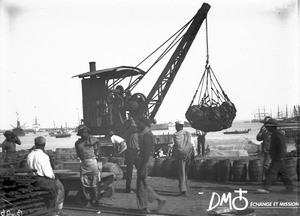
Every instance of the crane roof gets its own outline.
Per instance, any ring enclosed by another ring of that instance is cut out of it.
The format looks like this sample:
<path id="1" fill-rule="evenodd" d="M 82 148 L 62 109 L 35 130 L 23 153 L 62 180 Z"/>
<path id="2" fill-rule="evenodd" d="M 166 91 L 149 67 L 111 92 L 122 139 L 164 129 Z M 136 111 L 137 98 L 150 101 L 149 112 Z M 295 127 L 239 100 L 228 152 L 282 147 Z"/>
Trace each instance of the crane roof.
<path id="1" fill-rule="evenodd" d="M 77 77 L 81 78 L 93 76 L 98 76 L 102 77 L 106 79 L 115 79 L 129 77 L 129 76 L 142 75 L 146 74 L 147 73 L 138 68 L 129 66 L 119 66 L 117 67 L 110 68 L 99 70 L 98 70 L 87 72 L 73 76 L 72 78 Z"/>

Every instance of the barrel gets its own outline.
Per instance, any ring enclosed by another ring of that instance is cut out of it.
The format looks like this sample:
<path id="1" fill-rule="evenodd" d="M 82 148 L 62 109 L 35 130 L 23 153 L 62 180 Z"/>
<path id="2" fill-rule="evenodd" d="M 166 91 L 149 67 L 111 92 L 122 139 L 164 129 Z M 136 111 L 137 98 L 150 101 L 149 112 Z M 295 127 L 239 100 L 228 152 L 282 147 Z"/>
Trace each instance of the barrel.
<path id="1" fill-rule="evenodd" d="M 233 181 L 239 182 L 243 182 L 246 181 L 247 171 L 247 165 L 245 160 L 243 159 L 238 159 L 240 160 L 235 160 L 233 161 L 232 172 Z"/>
<path id="2" fill-rule="evenodd" d="M 195 164 L 194 171 L 194 176 L 195 180 L 201 180 L 205 179 L 205 175 L 204 170 L 205 160 L 202 159 L 198 157 L 195 157 L 194 164 Z"/>
<path id="3" fill-rule="evenodd" d="M 260 159 L 252 159 L 254 160 L 250 160 L 248 166 L 248 173 L 250 182 L 261 182 L 262 180 L 263 169 L 262 162 Z"/>
<path id="4" fill-rule="evenodd" d="M 177 177 L 177 162 L 174 158 L 168 157 L 166 157 L 166 158 L 163 162 L 161 166 L 164 178 L 165 177 Z"/>
<path id="5" fill-rule="evenodd" d="M 160 177 L 164 176 L 161 174 L 163 173 L 161 167 L 162 164 L 164 160 L 164 158 L 155 158 L 154 162 L 154 166 L 151 173 L 150 172 L 150 176 L 156 176 Z"/>
<path id="6" fill-rule="evenodd" d="M 294 180 L 295 178 L 296 180 L 296 164 L 293 157 L 287 157 L 289 158 L 285 158 L 285 164 L 290 176 L 290 178 Z"/>
<path id="7" fill-rule="evenodd" d="M 204 175 L 206 180 L 215 181 L 217 181 L 218 177 L 218 171 L 217 167 L 218 165 L 218 161 L 215 159 L 207 159 L 206 161 L 205 159 L 204 168 Z"/>
<path id="8" fill-rule="evenodd" d="M 219 160 L 218 167 L 218 173 L 219 181 L 224 182 L 228 182 L 230 179 L 231 167 L 231 163 L 230 159 L 225 159 L 223 160 Z"/>

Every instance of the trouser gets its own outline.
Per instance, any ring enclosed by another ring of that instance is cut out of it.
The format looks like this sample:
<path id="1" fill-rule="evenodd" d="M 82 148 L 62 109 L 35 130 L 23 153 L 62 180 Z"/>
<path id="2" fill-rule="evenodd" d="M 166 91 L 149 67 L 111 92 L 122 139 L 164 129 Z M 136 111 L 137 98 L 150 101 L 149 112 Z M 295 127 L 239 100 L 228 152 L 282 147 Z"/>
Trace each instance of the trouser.
<path id="1" fill-rule="evenodd" d="M 38 176 L 36 180 L 35 186 L 40 188 L 40 189 L 48 191 L 48 194 L 43 196 L 46 204 L 47 208 L 56 208 L 57 206 L 57 197 L 58 193 L 57 184 L 57 180 L 55 179 L 50 179 L 42 176 Z"/>
<path id="2" fill-rule="evenodd" d="M 265 152 L 263 152 L 263 175 L 265 179 L 266 175 L 266 174 L 271 162 L 270 154 Z"/>
<path id="3" fill-rule="evenodd" d="M 270 164 L 269 168 L 266 174 L 266 178 L 264 182 L 264 186 L 263 187 L 268 190 L 271 185 L 273 180 L 277 175 L 279 172 L 281 175 L 281 179 L 282 181 L 285 185 L 287 189 L 291 189 L 292 187 L 292 183 L 290 179 L 288 170 L 287 169 L 284 161 L 274 161 L 272 160 Z"/>
<path id="4" fill-rule="evenodd" d="M 131 190 L 132 175 L 133 171 L 133 166 L 134 164 L 136 168 L 137 167 L 138 151 L 137 149 L 129 148 L 128 148 L 125 153 L 126 172 L 126 192 L 130 192 Z"/>
<path id="5" fill-rule="evenodd" d="M 137 178 L 137 204 L 139 209 L 144 209 L 148 207 L 148 202 L 152 203 L 153 202 L 156 200 L 160 201 L 162 198 L 155 192 L 151 186 L 147 185 L 146 178 L 138 175 Z"/>
<path id="6" fill-rule="evenodd" d="M 138 165 L 137 176 L 137 204 L 139 209 L 143 209 L 148 207 L 148 202 L 152 203 L 153 202 L 156 200 L 158 200 L 159 201 L 163 199 L 154 191 L 152 187 L 148 185 L 146 181 L 147 175 L 151 170 L 153 165 L 152 163 L 153 161 L 151 157 L 150 160 L 147 162 L 146 163 L 144 162 Z"/>
<path id="7" fill-rule="evenodd" d="M 180 192 L 186 192 L 187 190 L 188 169 L 191 158 L 191 156 L 189 156 L 183 159 L 177 158 L 177 164 L 178 169 L 177 170 L 179 185 Z"/>

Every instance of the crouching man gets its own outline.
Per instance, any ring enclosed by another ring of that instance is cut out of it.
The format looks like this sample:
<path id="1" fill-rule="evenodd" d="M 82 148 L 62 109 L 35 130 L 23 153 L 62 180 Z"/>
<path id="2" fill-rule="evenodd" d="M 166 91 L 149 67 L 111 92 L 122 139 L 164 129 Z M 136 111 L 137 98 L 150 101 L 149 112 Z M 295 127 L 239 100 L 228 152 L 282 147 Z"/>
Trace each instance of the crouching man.
<path id="1" fill-rule="evenodd" d="M 64 197 L 64 188 L 60 181 L 56 178 L 52 169 L 49 156 L 44 152 L 45 147 L 46 143 L 46 139 L 42 136 L 40 136 L 35 138 L 34 142 L 36 147 L 28 154 L 27 158 L 27 162 L 28 168 L 38 170 L 33 174 L 37 175 L 36 184 L 35 186 L 40 188 L 43 190 L 49 191 L 49 194 L 45 198 L 46 204 L 48 209 L 55 209 L 55 215 L 66 215 L 62 213 Z"/>

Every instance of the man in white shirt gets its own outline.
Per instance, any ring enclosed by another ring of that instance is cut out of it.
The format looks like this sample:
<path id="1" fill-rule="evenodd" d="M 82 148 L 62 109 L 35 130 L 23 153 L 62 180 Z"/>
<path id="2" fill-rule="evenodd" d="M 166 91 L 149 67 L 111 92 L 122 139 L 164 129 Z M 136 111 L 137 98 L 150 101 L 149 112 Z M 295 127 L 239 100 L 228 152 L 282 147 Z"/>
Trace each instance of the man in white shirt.
<path id="1" fill-rule="evenodd" d="M 114 155 L 114 156 L 118 156 L 122 153 L 127 149 L 127 146 L 125 140 L 121 137 L 117 135 L 112 131 L 110 131 L 109 134 L 111 141 L 113 144 L 115 150 Z"/>
<path id="2" fill-rule="evenodd" d="M 36 186 L 44 190 L 50 191 L 49 193 L 45 198 L 46 204 L 48 208 L 57 208 L 55 215 L 64 215 L 60 212 L 63 206 L 64 196 L 64 190 L 63 186 L 60 181 L 56 179 L 51 166 L 50 159 L 48 155 L 44 153 L 45 146 L 46 140 L 43 136 L 35 137 L 34 143 L 35 141 L 35 148 L 28 154 L 27 158 L 27 162 L 28 168 L 36 170 L 35 175 L 37 176 L 36 181 Z"/>

